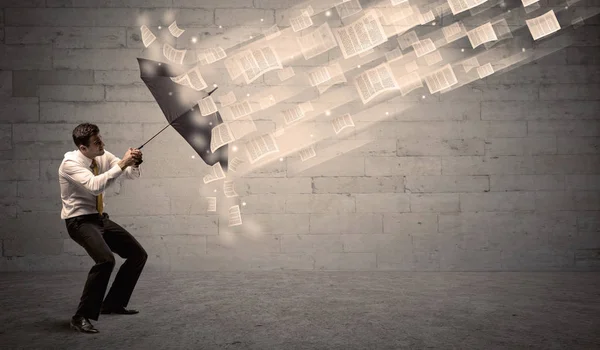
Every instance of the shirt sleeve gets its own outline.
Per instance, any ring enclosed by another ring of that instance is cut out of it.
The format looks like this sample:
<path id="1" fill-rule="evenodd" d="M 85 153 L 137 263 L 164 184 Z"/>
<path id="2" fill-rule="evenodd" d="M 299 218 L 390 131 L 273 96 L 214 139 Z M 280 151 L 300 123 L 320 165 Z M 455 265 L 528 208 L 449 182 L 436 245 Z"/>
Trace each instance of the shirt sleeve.
<path id="1" fill-rule="evenodd" d="M 132 166 L 129 166 L 125 169 L 124 174 L 125 178 L 130 179 L 135 179 L 140 177 L 141 175 L 141 171 L 140 166 L 136 167 Z M 122 159 L 118 157 L 111 153 L 107 151 L 106 150 L 106 154 L 109 161 L 110 167 L 118 166 L 118 164 L 121 160 Z"/>
<path id="2" fill-rule="evenodd" d="M 84 166 L 80 163 L 74 160 L 66 160 L 59 170 L 59 174 L 64 177 L 69 181 L 78 185 L 87 190 L 91 193 L 96 196 L 100 194 L 112 183 L 114 179 L 118 178 L 123 172 L 119 166 L 112 167 L 107 171 L 101 174 L 95 176 L 92 172 L 91 169 Z"/>

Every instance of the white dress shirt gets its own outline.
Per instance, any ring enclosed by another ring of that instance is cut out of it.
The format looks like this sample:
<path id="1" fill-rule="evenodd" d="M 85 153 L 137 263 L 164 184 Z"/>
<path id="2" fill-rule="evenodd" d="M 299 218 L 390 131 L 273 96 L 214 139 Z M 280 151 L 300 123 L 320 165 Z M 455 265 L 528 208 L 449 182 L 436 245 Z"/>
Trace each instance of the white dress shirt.
<path id="1" fill-rule="evenodd" d="M 77 150 L 65 153 L 64 158 L 58 170 L 60 188 L 62 202 L 61 219 L 65 219 L 82 215 L 98 213 L 96 206 L 96 198 L 99 194 L 104 193 L 105 189 L 114 183 L 116 179 L 124 173 L 127 179 L 132 179 L 139 178 L 141 174 L 141 168 L 129 166 L 123 171 L 117 163 L 122 160 L 106 150 L 104 154 L 95 158 L 99 168 L 98 175 L 94 175 L 92 167 L 92 160 L 82 154 L 80 150 Z"/>

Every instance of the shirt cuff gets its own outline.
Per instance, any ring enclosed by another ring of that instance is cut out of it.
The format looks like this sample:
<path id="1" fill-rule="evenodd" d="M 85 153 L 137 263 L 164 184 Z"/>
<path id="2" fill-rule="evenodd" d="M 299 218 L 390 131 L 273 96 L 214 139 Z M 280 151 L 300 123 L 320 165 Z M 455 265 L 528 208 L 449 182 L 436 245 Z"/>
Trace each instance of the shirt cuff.
<path id="1" fill-rule="evenodd" d="M 107 171 L 108 175 L 109 173 L 109 178 L 113 179 L 119 177 L 123 172 L 123 171 L 119 165 L 117 164 Z"/>

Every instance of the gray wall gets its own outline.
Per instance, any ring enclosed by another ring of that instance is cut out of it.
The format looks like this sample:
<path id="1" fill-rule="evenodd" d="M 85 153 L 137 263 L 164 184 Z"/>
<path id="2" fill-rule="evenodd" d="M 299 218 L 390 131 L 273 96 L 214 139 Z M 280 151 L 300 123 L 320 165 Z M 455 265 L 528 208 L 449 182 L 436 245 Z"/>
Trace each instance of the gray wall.
<path id="1" fill-rule="evenodd" d="M 321 270 L 588 270 L 600 267 L 600 126 L 598 119 L 600 88 L 598 20 L 594 17 L 576 32 L 571 46 L 509 72 L 491 76 L 444 95 L 411 95 L 383 103 L 380 110 L 408 109 L 347 138 L 370 140 L 367 145 L 294 175 L 287 168 L 295 155 L 236 179 L 245 226 L 228 229 L 227 217 L 205 212 L 202 179 L 209 167 L 190 157 L 194 152 L 177 133 L 168 129 L 144 149 L 143 179 L 120 182 L 108 192 L 106 212 L 138 238 L 149 254 L 147 269 L 170 270 L 199 270 L 296 269 Z M 183 47 L 195 32 L 202 43 L 231 47 L 249 35 L 262 33 L 260 27 L 283 22 L 285 11 L 298 2 L 267 0 L 70 0 L 2 0 L 0 12 L 0 236 L 1 247 L 0 270 L 87 270 L 93 262 L 69 237 L 59 215 L 61 206 L 56 172 L 64 153 L 75 148 L 70 138 L 72 128 L 84 120 L 99 124 L 108 149 L 120 157 L 128 147 L 136 147 L 165 125 L 164 117 L 140 79 L 136 59 L 143 51 L 139 33 L 140 17 L 150 24 L 167 26 L 174 18 L 186 32 L 177 45 Z M 249 87 L 237 86 L 237 93 L 253 92 L 279 85 L 275 73 L 268 74 Z M 297 73 L 324 62 L 307 63 L 296 61 Z M 275 128 L 273 120 L 257 120 L 258 128 Z M 325 60 L 339 57 L 337 48 L 326 55 Z M 220 84 L 226 84 L 226 73 L 221 72 Z"/>

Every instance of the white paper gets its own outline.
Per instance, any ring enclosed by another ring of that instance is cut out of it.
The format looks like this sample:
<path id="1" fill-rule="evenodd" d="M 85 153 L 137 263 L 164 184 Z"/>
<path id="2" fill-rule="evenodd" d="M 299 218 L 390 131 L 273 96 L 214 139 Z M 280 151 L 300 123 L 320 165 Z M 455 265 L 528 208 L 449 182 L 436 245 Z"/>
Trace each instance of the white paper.
<path id="1" fill-rule="evenodd" d="M 387 37 L 375 11 L 371 10 L 365 13 L 365 15 L 349 25 L 335 30 L 335 36 L 345 59 L 349 58 L 371 49 L 387 41 Z"/>
<path id="2" fill-rule="evenodd" d="M 183 61 L 187 50 L 178 50 L 174 48 L 170 45 L 164 42 L 163 47 L 163 55 L 170 61 L 175 63 L 182 64 Z"/>
<path id="3" fill-rule="evenodd" d="M 244 162 L 245 161 L 238 157 L 234 157 L 234 159 L 229 162 L 228 166 L 228 170 L 235 172 L 237 171 L 238 166 L 244 163 Z"/>
<path id="4" fill-rule="evenodd" d="M 350 114 L 344 114 L 344 115 L 334 118 L 331 123 L 333 128 L 336 135 L 346 128 L 350 127 L 354 127 L 355 125 Z"/>
<path id="5" fill-rule="evenodd" d="M 417 42 L 412 45 L 415 53 L 417 57 L 420 57 L 432 52 L 436 50 L 436 46 L 435 45 L 431 39 L 427 38 L 428 39 L 421 40 Z"/>
<path id="6" fill-rule="evenodd" d="M 433 21 L 436 18 L 431 10 L 427 12 L 422 14 L 421 15 L 420 20 L 420 24 L 423 25 Z"/>
<path id="7" fill-rule="evenodd" d="M 226 197 L 231 198 L 236 197 L 239 195 L 238 194 L 235 190 L 234 182 L 233 181 L 229 181 L 225 180 L 223 184 L 223 190 Z"/>
<path id="8" fill-rule="evenodd" d="M 210 212 L 216 212 L 217 208 L 217 198 L 215 197 L 207 197 L 208 202 L 208 206 L 207 211 Z"/>
<path id="9" fill-rule="evenodd" d="M 555 14 L 552 9 L 545 14 L 535 18 L 526 21 L 526 23 L 532 36 L 535 41 L 541 38 L 549 35 L 561 29 Z"/>
<path id="10" fill-rule="evenodd" d="M 376 67 L 365 71 L 356 77 L 354 83 L 363 103 L 367 103 L 374 98 L 384 92 L 396 89 L 400 89 L 389 66 L 386 62 Z"/>
<path id="11" fill-rule="evenodd" d="M 482 66 L 478 67 L 477 68 L 477 72 L 479 76 L 479 78 L 483 78 L 488 76 L 494 73 L 494 70 L 491 64 L 492 63 L 488 63 Z"/>
<path id="12" fill-rule="evenodd" d="M 235 205 L 235 206 L 230 207 L 228 211 L 228 227 L 230 227 L 242 225 L 242 220 L 239 205 Z"/>
<path id="13" fill-rule="evenodd" d="M 436 51 L 433 52 L 424 56 L 426 63 L 429 66 L 433 65 L 442 61 L 442 57 L 440 52 L 436 50 Z"/>
<path id="14" fill-rule="evenodd" d="M 299 105 L 292 108 L 287 109 L 282 111 L 286 125 L 288 125 L 305 117 L 305 113 Z"/>
<path id="15" fill-rule="evenodd" d="M 338 13 L 341 19 L 351 16 L 361 11 L 362 7 L 359 1 L 357 0 L 351 0 L 335 6 Z"/>
<path id="16" fill-rule="evenodd" d="M 142 25 L 141 27 L 142 41 L 144 45 L 146 48 L 152 44 L 156 39 L 156 37 L 146 25 Z"/>
<path id="17" fill-rule="evenodd" d="M 438 91 L 446 89 L 454 85 L 458 82 L 450 64 L 449 64 L 425 77 L 425 80 L 427 84 L 431 94 L 438 92 Z"/>
<path id="18" fill-rule="evenodd" d="M 171 34 L 176 37 L 179 37 L 185 30 L 180 29 L 177 25 L 175 20 L 171 25 L 169 25 L 168 29 Z"/>
<path id="19" fill-rule="evenodd" d="M 222 47 L 217 47 L 213 48 L 205 49 L 197 53 L 197 57 L 200 64 L 204 65 L 213 63 L 228 56 Z"/>
<path id="20" fill-rule="evenodd" d="M 206 116 L 215 113 L 217 110 L 217 108 L 212 96 L 207 96 L 207 97 L 198 101 L 198 103 L 200 107 L 200 111 L 202 116 Z"/>
<path id="21" fill-rule="evenodd" d="M 415 31 L 414 30 L 404 34 L 398 38 L 398 42 L 402 50 L 405 50 L 411 46 L 415 43 L 419 41 L 419 39 Z"/>
<path id="22" fill-rule="evenodd" d="M 312 145 L 308 147 L 300 150 L 299 152 L 301 159 L 302 163 L 303 162 L 309 159 L 316 157 L 316 153 L 314 148 Z"/>
<path id="23" fill-rule="evenodd" d="M 480 64 L 479 63 L 477 57 L 472 57 L 462 62 L 462 65 L 466 73 L 473 69 L 479 67 Z"/>
<path id="24" fill-rule="evenodd" d="M 466 31 L 462 22 L 456 22 L 448 26 L 442 28 L 443 33 L 445 38 L 448 43 L 450 43 L 459 39 L 465 36 L 466 35 Z"/>
<path id="25" fill-rule="evenodd" d="M 301 37 L 296 38 L 305 59 L 308 60 L 316 56 L 326 52 L 338 45 L 333 34 L 328 24 L 325 23 L 320 26 L 309 34 Z"/>
<path id="26" fill-rule="evenodd" d="M 467 35 L 471 44 L 473 48 L 475 48 L 484 43 L 494 41 L 498 39 L 491 23 L 487 21 L 487 23 L 472 30 L 467 32 Z"/>
<path id="27" fill-rule="evenodd" d="M 249 160 L 252 164 L 265 157 L 268 155 L 279 152 L 279 149 L 273 135 L 269 134 L 264 134 L 248 141 L 246 145 L 246 151 L 249 157 Z"/>
<path id="28" fill-rule="evenodd" d="M 229 58 L 225 60 L 224 59 L 224 64 L 229 74 L 231 79 L 234 80 L 241 76 L 243 74 L 243 70 L 239 61 L 240 56 L 241 58 L 241 53 L 239 53 Z"/>
<path id="29" fill-rule="evenodd" d="M 171 77 L 172 81 L 178 84 L 189 87 L 197 91 L 205 89 L 207 85 L 200 72 L 199 67 L 196 66 L 187 72 L 181 75 L 175 77 Z"/>
<path id="30" fill-rule="evenodd" d="M 278 69 L 282 69 L 281 63 L 275 51 L 270 46 L 266 46 L 259 49 L 250 49 L 242 52 L 238 60 L 242 69 L 244 78 L 247 84 L 251 83 L 267 72 Z"/>
<path id="31" fill-rule="evenodd" d="M 386 52 L 385 55 L 387 62 L 392 62 L 403 57 L 401 50 L 398 48 L 396 48 L 389 52 Z"/>
<path id="32" fill-rule="evenodd" d="M 418 88 L 423 87 L 422 80 L 418 73 L 416 72 L 411 72 L 411 73 L 404 76 L 400 79 L 400 91 L 402 96 L 406 95 L 412 91 Z"/>
<path id="33" fill-rule="evenodd" d="M 522 0 L 522 3 L 524 7 L 526 7 L 533 4 L 538 2 L 540 0 Z"/>
<path id="34" fill-rule="evenodd" d="M 234 92 L 233 91 L 229 91 L 227 94 L 219 96 L 219 101 L 221 105 L 221 107 L 224 107 L 229 105 L 237 101 L 237 99 Z"/>
<path id="35" fill-rule="evenodd" d="M 212 128 L 211 133 L 211 138 L 210 147 L 212 154 L 218 149 L 223 146 L 232 142 L 235 141 L 234 137 L 229 126 L 229 123 L 225 122 L 218 125 Z"/>
<path id="36" fill-rule="evenodd" d="M 233 104 L 228 106 L 223 109 L 222 113 L 229 116 L 234 119 L 238 119 L 247 115 L 252 114 L 253 110 L 248 100 L 244 100 Z"/>
<path id="37" fill-rule="evenodd" d="M 464 11 L 468 10 L 486 2 L 488 0 L 448 0 L 448 3 L 453 14 L 455 15 Z"/>
<path id="38" fill-rule="evenodd" d="M 297 32 L 301 30 L 305 29 L 309 27 L 313 24 L 311 17 L 305 12 L 304 11 L 301 15 L 296 17 L 290 18 L 290 24 L 292 28 L 293 32 Z"/>
<path id="39" fill-rule="evenodd" d="M 210 174 L 205 175 L 203 179 L 203 180 L 205 184 L 222 179 L 224 179 L 226 176 L 222 168 L 221 164 L 218 162 L 211 167 Z"/>

